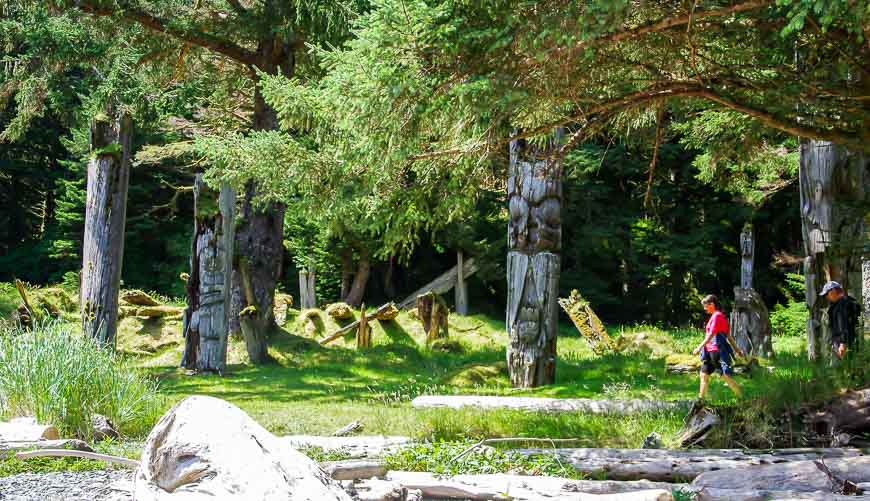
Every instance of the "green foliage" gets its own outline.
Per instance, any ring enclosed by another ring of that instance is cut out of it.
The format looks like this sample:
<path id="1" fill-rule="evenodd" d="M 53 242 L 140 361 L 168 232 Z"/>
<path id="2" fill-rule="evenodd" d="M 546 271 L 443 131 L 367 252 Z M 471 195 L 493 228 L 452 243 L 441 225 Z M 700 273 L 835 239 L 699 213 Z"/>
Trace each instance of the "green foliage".
<path id="1" fill-rule="evenodd" d="M 786 305 L 780 304 L 776 304 L 770 315 L 770 319 L 774 335 L 801 337 L 806 335 L 809 315 L 805 302 L 789 301 Z"/>
<path id="2" fill-rule="evenodd" d="M 154 422 L 163 404 L 155 383 L 141 375 L 111 353 L 101 349 L 91 340 L 75 334 L 64 324 L 55 321 L 37 325 L 32 332 L 5 327 L 0 335 L 0 413 L 5 417 L 26 415 L 33 416 L 40 422 L 56 425 L 63 435 L 90 438 L 92 433 L 91 418 L 94 414 L 104 414 L 119 427 L 121 434 L 134 435 L 146 432 Z"/>

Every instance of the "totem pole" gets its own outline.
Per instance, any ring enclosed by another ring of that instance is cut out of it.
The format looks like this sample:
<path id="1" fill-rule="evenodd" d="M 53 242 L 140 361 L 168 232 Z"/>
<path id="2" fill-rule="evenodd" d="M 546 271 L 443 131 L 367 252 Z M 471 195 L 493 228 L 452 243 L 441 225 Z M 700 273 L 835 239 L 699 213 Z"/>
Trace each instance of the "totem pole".
<path id="1" fill-rule="evenodd" d="M 773 354 L 771 332 L 771 326 L 768 310 L 761 297 L 752 287 L 755 243 L 753 229 L 751 225 L 747 223 L 740 235 L 741 263 L 741 277 L 740 286 L 734 288 L 735 300 L 735 305 L 731 315 L 731 323 L 732 334 L 740 349 L 749 356 L 771 357 Z"/>
<path id="2" fill-rule="evenodd" d="M 183 329 L 185 344 L 181 366 L 190 369 L 222 373 L 225 368 L 231 307 L 231 286 L 234 234 L 235 192 L 227 186 L 222 186 L 219 194 L 207 187 L 201 174 L 197 174 L 194 186 L 194 207 L 195 215 L 191 259 L 191 270 L 187 283 L 187 307 L 184 314 Z"/>
<path id="3" fill-rule="evenodd" d="M 810 360 L 829 355 L 830 333 L 827 326 L 827 302 L 818 295 L 824 283 L 830 280 L 838 281 L 848 293 L 860 302 L 862 294 L 862 260 L 867 244 L 867 227 L 865 221 L 870 200 L 870 156 L 850 150 L 830 142 L 802 139 L 800 147 L 800 167 L 799 172 L 802 226 L 805 252 L 804 271 L 806 287 L 806 303 L 809 311 L 807 347 Z"/>
<path id="4" fill-rule="evenodd" d="M 508 289 L 506 320 L 509 337 L 506 357 L 511 380 L 514 387 L 531 387 L 555 383 L 556 346 L 558 325 L 558 290 L 560 273 L 562 174 L 561 163 L 553 154 L 561 138 L 561 130 L 557 130 L 546 146 L 539 148 L 522 139 L 511 142 L 509 173 L 507 187 L 509 210 L 507 273 Z"/>

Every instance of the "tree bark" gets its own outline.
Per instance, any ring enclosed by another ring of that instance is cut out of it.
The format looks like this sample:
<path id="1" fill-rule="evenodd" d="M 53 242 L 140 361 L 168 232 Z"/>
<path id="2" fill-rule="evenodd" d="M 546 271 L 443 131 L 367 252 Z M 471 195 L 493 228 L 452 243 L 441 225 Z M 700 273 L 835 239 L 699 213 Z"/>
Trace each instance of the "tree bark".
<path id="1" fill-rule="evenodd" d="M 463 273 L 457 273 L 457 281 L 455 289 L 455 310 L 458 315 L 466 316 L 468 313 L 468 296 L 467 287 Z M 460 270 L 464 269 L 464 255 L 462 249 L 457 252 L 457 269 Z"/>
<path id="2" fill-rule="evenodd" d="M 194 233 L 191 256 L 191 269 L 187 284 L 188 304 L 184 314 L 183 331 L 185 343 L 181 366 L 187 368 L 221 373 L 225 370 L 231 306 L 232 270 L 234 235 L 235 192 L 227 185 L 222 186 L 219 194 L 208 188 L 204 183 L 202 174 L 197 174 L 194 186 Z"/>
<path id="3" fill-rule="evenodd" d="M 827 302 L 818 295 L 825 281 L 835 280 L 841 283 L 845 291 L 860 300 L 861 287 L 856 281 L 861 272 L 861 259 L 868 237 L 865 222 L 870 184 L 870 163 L 866 154 L 850 151 L 843 147 L 826 141 L 802 140 L 800 148 L 800 168 L 799 172 L 803 237 L 805 252 L 804 272 L 806 284 L 806 301 L 810 314 L 808 321 L 808 355 L 811 360 L 830 357 L 830 337 L 824 312 Z"/>
<path id="4" fill-rule="evenodd" d="M 129 114 L 117 111 L 114 105 L 110 105 L 105 112 L 94 119 L 91 128 L 91 158 L 88 163 L 87 190 L 80 303 L 83 332 L 105 346 L 114 347 L 117 327 L 119 294 L 122 265 L 127 198 L 129 179 L 133 122 Z"/>
<path id="5" fill-rule="evenodd" d="M 555 383 L 556 346 L 558 323 L 558 290 L 560 269 L 562 184 L 560 162 L 552 157 L 561 136 L 559 129 L 545 149 L 538 149 L 524 140 L 514 140 L 510 146 L 510 161 L 507 187 L 510 216 L 508 231 L 507 281 L 508 289 L 506 320 L 509 338 L 506 356 L 513 387 L 532 387 Z"/>
<path id="6" fill-rule="evenodd" d="M 370 275 L 370 270 L 369 251 L 363 248 L 360 252 L 360 256 L 357 265 L 357 269 L 349 292 L 344 302 L 354 307 L 358 308 L 361 304 L 364 298 L 366 286 Z"/>

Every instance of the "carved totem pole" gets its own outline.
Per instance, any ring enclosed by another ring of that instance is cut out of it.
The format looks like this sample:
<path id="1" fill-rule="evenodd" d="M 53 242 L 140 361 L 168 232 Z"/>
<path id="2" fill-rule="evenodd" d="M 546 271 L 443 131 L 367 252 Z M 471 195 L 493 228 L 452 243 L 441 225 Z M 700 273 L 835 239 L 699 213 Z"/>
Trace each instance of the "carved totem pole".
<path id="1" fill-rule="evenodd" d="M 735 300 L 735 305 L 731 315 L 731 323 L 732 334 L 742 351 L 750 356 L 772 357 L 773 353 L 769 312 L 760 295 L 752 288 L 755 243 L 753 227 L 747 223 L 740 236 L 741 262 L 741 281 L 740 286 L 734 288 Z"/>
<path id="2" fill-rule="evenodd" d="M 832 279 L 840 282 L 846 292 L 860 302 L 862 294 L 862 258 L 867 245 L 867 229 L 865 221 L 870 200 L 870 156 L 852 151 L 830 142 L 802 139 L 800 147 L 800 168 L 799 172 L 802 226 L 805 252 L 804 271 L 806 287 L 806 302 L 809 310 L 807 347 L 810 360 L 830 356 L 830 333 L 827 326 L 826 310 L 827 302 L 818 295 L 825 282 Z"/>
<path id="3" fill-rule="evenodd" d="M 509 173 L 507 187 L 510 217 L 508 231 L 508 245 L 507 272 L 508 290 L 506 320 L 509 338 L 506 356 L 513 387 L 532 387 L 554 383 L 555 377 L 561 238 L 561 202 L 562 196 L 561 165 L 552 155 L 562 136 L 559 129 L 545 148 L 538 148 L 522 139 L 511 142 Z"/>
<path id="4" fill-rule="evenodd" d="M 222 186 L 219 194 L 207 187 L 201 174 L 197 174 L 194 186 L 194 204 L 195 216 L 191 258 L 191 269 L 187 284 L 187 307 L 184 314 L 183 329 L 185 344 L 181 366 L 190 369 L 221 372 L 225 369 L 231 307 L 232 281 L 232 266 L 234 243 L 234 220 L 236 193 L 227 186 Z"/>
<path id="5" fill-rule="evenodd" d="M 95 118 L 90 129 L 91 155 L 87 167 L 87 182 L 80 296 L 82 328 L 84 333 L 96 340 L 102 345 L 114 347 L 117 328 L 128 188 L 129 183 L 133 122 L 130 114 L 119 111 L 116 105 L 111 104 Z"/>

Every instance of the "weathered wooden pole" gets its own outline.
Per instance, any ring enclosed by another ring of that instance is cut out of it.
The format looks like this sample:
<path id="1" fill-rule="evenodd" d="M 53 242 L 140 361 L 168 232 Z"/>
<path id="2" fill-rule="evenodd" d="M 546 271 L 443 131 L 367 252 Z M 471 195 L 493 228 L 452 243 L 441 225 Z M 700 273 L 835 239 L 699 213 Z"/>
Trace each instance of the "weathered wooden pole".
<path id="1" fill-rule="evenodd" d="M 755 245 L 755 236 L 751 224 L 747 224 L 743 229 L 740 236 L 741 264 L 741 274 L 740 287 L 734 287 L 735 305 L 731 315 L 730 325 L 733 336 L 742 351 L 748 355 L 753 356 L 771 357 L 773 353 L 772 344 L 772 329 L 769 317 L 769 312 L 760 294 L 752 288 Z"/>
<path id="2" fill-rule="evenodd" d="M 93 120 L 90 133 L 91 155 L 87 169 L 87 187 L 80 299 L 83 332 L 106 346 L 114 346 L 118 319 L 118 305 L 124 243 L 127 198 L 129 179 L 133 122 L 130 114 L 120 111 L 113 103 Z"/>
<path id="3" fill-rule="evenodd" d="M 805 252 L 804 271 L 806 287 L 806 301 L 810 314 L 807 327 L 808 335 L 807 341 L 808 355 L 811 360 L 830 356 L 830 335 L 825 317 L 827 302 L 818 295 L 825 281 L 838 280 L 848 293 L 860 301 L 862 293 L 861 280 L 862 257 L 868 239 L 865 219 L 870 191 L 870 157 L 863 153 L 853 152 L 827 141 L 802 140 L 800 147 L 800 167 L 799 171 L 802 227 Z"/>
<path id="4" fill-rule="evenodd" d="M 468 294 L 464 274 L 464 255 L 462 249 L 457 252 L 457 279 L 455 289 L 455 310 L 458 315 L 464 316 L 468 314 Z"/>
<path id="5" fill-rule="evenodd" d="M 514 387 L 532 387 L 555 383 L 557 333 L 558 329 L 558 290 L 560 273 L 562 174 L 561 162 L 554 158 L 555 149 L 562 136 L 559 129 L 544 148 L 538 148 L 522 139 L 511 141 L 509 172 L 507 187 L 510 216 L 508 230 L 507 280 L 508 286 L 506 321 L 509 338 L 506 355 L 511 380 Z"/>
<path id="6" fill-rule="evenodd" d="M 309 263 L 306 270 L 299 270 L 299 277 L 300 299 L 300 308 L 304 309 L 315 308 L 317 305 L 316 301 L 315 280 L 315 271 L 313 263 Z"/>
<path id="7" fill-rule="evenodd" d="M 221 187 L 219 194 L 205 185 L 202 174 L 197 174 L 194 185 L 194 235 L 192 241 L 190 273 L 187 282 L 187 307 L 184 314 L 183 329 L 185 344 L 181 365 L 185 368 L 222 373 L 225 369 L 231 307 L 232 275 L 232 266 L 234 239 L 235 192 L 227 184 Z"/>

